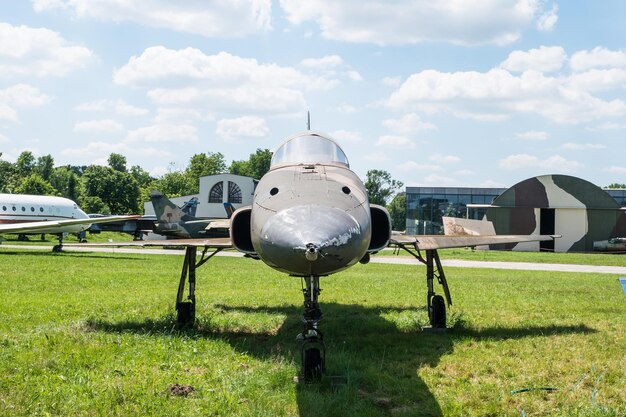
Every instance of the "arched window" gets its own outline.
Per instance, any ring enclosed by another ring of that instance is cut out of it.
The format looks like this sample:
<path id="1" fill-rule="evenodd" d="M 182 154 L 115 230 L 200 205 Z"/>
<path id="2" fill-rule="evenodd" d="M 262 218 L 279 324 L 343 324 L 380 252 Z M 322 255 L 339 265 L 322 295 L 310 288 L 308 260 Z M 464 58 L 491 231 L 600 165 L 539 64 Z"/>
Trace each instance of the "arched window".
<path id="1" fill-rule="evenodd" d="M 223 182 L 217 182 L 211 189 L 209 193 L 209 197 L 208 202 L 211 203 L 222 203 L 223 201 Z"/>
<path id="2" fill-rule="evenodd" d="M 242 193 L 240 187 L 235 183 L 231 181 L 229 181 L 228 186 L 228 200 L 230 203 L 241 204 L 242 202 Z"/>

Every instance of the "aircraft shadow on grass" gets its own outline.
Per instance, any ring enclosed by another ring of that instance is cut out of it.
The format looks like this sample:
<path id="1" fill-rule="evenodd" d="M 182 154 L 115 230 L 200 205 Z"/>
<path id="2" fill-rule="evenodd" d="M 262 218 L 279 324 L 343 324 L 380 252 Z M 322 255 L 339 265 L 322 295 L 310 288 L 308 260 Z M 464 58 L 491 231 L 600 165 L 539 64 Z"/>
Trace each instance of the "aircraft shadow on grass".
<path id="1" fill-rule="evenodd" d="M 496 340 L 513 339 L 551 335 L 596 332 L 585 325 L 571 326 L 540 326 L 524 328 L 490 328 L 477 330 L 465 327 L 461 319 L 450 332 L 423 332 L 417 322 L 402 331 L 394 323 L 383 317 L 387 314 L 409 314 L 420 309 L 382 306 L 370 306 L 321 303 L 325 315 L 321 328 L 326 335 L 328 375 L 340 375 L 347 378 L 347 385 L 338 387 L 325 380 L 317 384 L 298 384 L 297 401 L 300 416 L 387 415 L 417 415 L 442 416 L 443 412 L 429 388 L 419 376 L 420 367 L 435 367 L 442 356 L 452 352 L 455 340 L 468 338 Z M 280 358 L 299 363 L 300 350 L 294 336 L 301 330 L 301 307 L 293 306 L 271 307 L 226 306 L 217 304 L 212 306 L 209 314 L 200 312 L 196 325 L 179 333 L 192 337 L 218 338 L 228 342 L 235 350 L 265 360 Z M 131 332 L 153 336 L 171 335 L 175 326 L 175 316 L 169 316 L 159 320 L 109 322 L 97 320 L 88 322 L 88 327 L 96 331 L 119 333 Z M 233 331 L 223 328 L 219 321 L 212 319 L 215 315 L 231 313 L 280 315 L 286 317 L 279 329 L 271 332 Z M 317 393 L 323 393 L 324 401 L 320 402 Z"/>
<path id="2" fill-rule="evenodd" d="M 62 254 L 54 254 L 47 251 L 22 251 L 10 249 L 8 250 L 3 250 L 2 245 L 0 245 L 0 257 L 7 256 L 13 256 L 17 255 L 22 256 L 26 255 L 31 256 L 49 257 L 54 256 L 61 258 L 66 258 L 99 259 L 111 259 L 111 256 L 99 255 L 92 252 L 86 252 L 82 253 L 78 252 L 74 253 L 63 252 Z M 134 261 L 144 261 L 140 258 L 122 256 L 116 253 L 115 260 Z"/>

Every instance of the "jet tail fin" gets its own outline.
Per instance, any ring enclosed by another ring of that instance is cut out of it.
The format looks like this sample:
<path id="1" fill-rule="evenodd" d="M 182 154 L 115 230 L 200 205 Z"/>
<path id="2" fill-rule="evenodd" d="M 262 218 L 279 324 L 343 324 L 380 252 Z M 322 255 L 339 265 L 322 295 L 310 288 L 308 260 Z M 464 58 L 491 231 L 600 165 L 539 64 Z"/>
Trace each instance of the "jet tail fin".
<path id="1" fill-rule="evenodd" d="M 153 207 L 158 221 L 162 221 L 170 223 L 180 221 L 183 217 L 188 218 L 194 216 L 190 216 L 184 211 L 172 202 L 163 194 L 157 190 L 153 190 L 150 196 Z"/>

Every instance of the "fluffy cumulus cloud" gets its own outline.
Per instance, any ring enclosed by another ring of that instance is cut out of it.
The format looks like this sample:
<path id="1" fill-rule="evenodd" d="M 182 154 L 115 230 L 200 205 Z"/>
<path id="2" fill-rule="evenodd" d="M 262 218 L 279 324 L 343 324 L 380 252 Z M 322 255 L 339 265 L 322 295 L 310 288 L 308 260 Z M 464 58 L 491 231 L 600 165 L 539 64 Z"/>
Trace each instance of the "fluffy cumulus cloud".
<path id="1" fill-rule="evenodd" d="M 562 149 L 571 150 L 581 150 L 585 151 L 592 150 L 596 150 L 605 149 L 606 147 L 605 145 L 596 143 L 566 143 L 561 146 Z"/>
<path id="2" fill-rule="evenodd" d="M 376 143 L 377 146 L 386 147 L 396 149 L 411 149 L 415 147 L 415 143 L 408 138 L 404 136 L 394 135 L 384 135 L 380 136 Z"/>
<path id="3" fill-rule="evenodd" d="M 405 111 L 447 112 L 459 117 L 481 120 L 503 120 L 516 113 L 538 115 L 558 123 L 574 123 L 626 116 L 626 103 L 619 95 L 626 87 L 626 69 L 616 67 L 599 69 L 592 68 L 581 72 L 570 72 L 562 65 L 567 58 L 560 47 L 544 48 L 524 52 L 520 51 L 514 52 L 498 67 L 485 72 L 473 71 L 443 72 L 431 69 L 410 75 L 388 98 L 387 105 Z M 615 58 L 605 60 L 615 66 L 621 61 Z M 576 68 L 587 68 L 580 61 Z M 608 96 L 603 95 L 604 91 L 612 93 Z M 549 72 L 560 70 L 555 75 Z"/>
<path id="4" fill-rule="evenodd" d="M 398 119 L 387 119 L 383 121 L 383 125 L 394 133 L 402 135 L 410 135 L 427 130 L 436 130 L 437 128 L 433 123 L 423 121 L 419 115 L 415 113 L 409 113 Z"/>
<path id="5" fill-rule="evenodd" d="M 331 137 L 337 140 L 340 144 L 348 142 L 356 143 L 361 142 L 363 138 L 360 132 L 354 131 L 342 130 L 338 130 L 330 133 Z"/>
<path id="6" fill-rule="evenodd" d="M 74 127 L 74 131 L 78 133 L 112 133 L 121 131 L 124 127 L 119 123 L 110 119 L 104 119 L 100 120 L 91 120 L 87 121 L 77 122 Z"/>
<path id="7" fill-rule="evenodd" d="M 242 117 L 227 119 L 222 119 L 217 122 L 216 134 L 221 138 L 227 140 L 239 138 L 262 138 L 267 136 L 269 132 L 265 119 L 255 116 L 244 116 Z"/>
<path id="8" fill-rule="evenodd" d="M 178 142 L 183 143 L 188 142 L 195 143 L 198 139 L 197 127 L 189 124 L 155 124 L 143 127 L 128 132 L 127 140 L 131 142 L 141 141 L 146 142 Z"/>
<path id="9" fill-rule="evenodd" d="M 586 50 L 575 52 L 570 59 L 570 65 L 574 71 L 585 71 L 590 69 L 607 68 L 626 68 L 626 51 L 624 50 L 613 51 L 603 47 L 597 47 L 590 51 Z"/>
<path id="10" fill-rule="evenodd" d="M 429 160 L 436 163 L 442 164 L 446 164 L 457 163 L 461 161 L 461 158 L 457 156 L 453 155 L 446 155 L 438 153 L 436 153 L 429 156 Z"/>
<path id="11" fill-rule="evenodd" d="M 576 172 L 582 165 L 576 161 L 566 159 L 558 155 L 556 155 L 543 159 L 533 155 L 525 154 L 514 154 L 516 155 L 511 155 L 499 161 L 499 167 L 503 169 L 510 170 L 524 169 L 531 168 L 535 170 L 539 169 L 548 172 Z"/>
<path id="12" fill-rule="evenodd" d="M 19 76 L 64 76 L 77 69 L 83 68 L 94 59 L 93 53 L 86 47 L 71 44 L 56 32 L 45 28 L 33 28 L 25 26 L 13 26 L 7 23 L 0 23 L 0 76 L 4 77 Z"/>
<path id="13" fill-rule="evenodd" d="M 537 131 L 532 130 L 528 131 L 522 132 L 516 134 L 516 138 L 527 141 L 540 141 L 547 140 L 549 136 L 547 132 L 543 131 Z"/>
<path id="14" fill-rule="evenodd" d="M 500 67 L 512 72 L 522 72 L 528 70 L 534 70 L 544 72 L 558 71 L 563 65 L 567 57 L 564 49 L 558 46 L 552 47 L 541 46 L 540 48 L 527 51 L 514 51 L 510 53 L 507 59 L 500 64 Z"/>
<path id="15" fill-rule="evenodd" d="M 556 7 L 544 11 L 545 2 L 533 0 L 486 0 L 478 2 L 450 0 L 433 1 L 429 0 L 402 0 L 394 2 L 393 7 L 385 0 L 370 1 L 365 4 L 357 0 L 351 0 L 338 2 L 331 0 L 309 0 L 305 2 L 297 0 L 280 0 L 280 4 L 288 19 L 294 26 L 312 21 L 319 26 L 321 34 L 324 38 L 348 42 L 371 43 L 380 45 L 407 44 L 430 41 L 447 42 L 458 44 L 508 44 L 518 39 L 523 31 L 531 28 L 535 21 L 539 30 L 550 30 L 558 19 Z"/>
<path id="16" fill-rule="evenodd" d="M 137 147 L 128 142 L 124 142 L 114 143 L 102 141 L 95 141 L 87 143 L 85 146 L 68 148 L 61 150 L 61 155 L 75 162 L 76 160 L 93 162 L 94 161 L 101 161 L 101 163 L 94 163 L 107 166 L 107 162 L 101 159 L 101 155 L 108 155 L 111 153 L 120 153 L 125 155 L 155 157 L 169 157 L 173 155 L 169 152 L 151 147 Z"/>
<path id="17" fill-rule="evenodd" d="M 242 110 L 268 112 L 297 112 L 305 109 L 304 91 L 311 90 L 329 89 L 337 84 L 337 80 L 312 72 L 304 72 L 291 67 L 260 63 L 255 59 L 244 58 L 223 52 L 213 55 L 208 55 L 194 47 L 177 50 L 156 46 L 146 49 L 141 55 L 132 57 L 127 64 L 114 71 L 114 80 L 118 85 L 148 88 L 148 96 L 160 106 L 190 106 L 203 105 L 214 111 Z"/>
<path id="18" fill-rule="evenodd" d="M 26 84 L 17 84 L 5 89 L 0 89 L 0 120 L 18 121 L 18 108 L 30 108 L 39 107 L 48 103 L 53 99 L 34 87 Z"/>
<path id="19" fill-rule="evenodd" d="M 238 37 L 271 30 L 271 0 L 241 0 L 237 1 L 223 0 L 212 1 L 209 8 L 203 1 L 183 1 L 177 2 L 165 0 L 147 0 L 139 2 L 131 0 L 33 0 L 34 10 L 38 12 L 57 11 L 64 11 L 71 12 L 76 18 L 91 18 L 110 21 L 129 21 L 149 26 L 202 35 L 208 37 Z"/>
<path id="20" fill-rule="evenodd" d="M 75 110 L 79 112 L 100 112 L 113 110 L 116 114 L 124 116 L 141 116 L 146 115 L 150 112 L 147 109 L 138 107 L 128 103 L 123 100 L 119 99 L 117 100 L 101 100 L 82 103 L 75 107 Z"/>

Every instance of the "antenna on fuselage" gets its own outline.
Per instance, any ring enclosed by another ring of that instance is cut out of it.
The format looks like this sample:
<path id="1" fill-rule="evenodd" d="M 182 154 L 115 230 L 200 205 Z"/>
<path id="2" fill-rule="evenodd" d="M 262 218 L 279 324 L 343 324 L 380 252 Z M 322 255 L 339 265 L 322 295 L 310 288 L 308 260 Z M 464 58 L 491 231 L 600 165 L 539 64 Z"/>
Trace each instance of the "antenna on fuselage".
<path id="1" fill-rule="evenodd" d="M 307 130 L 311 130 L 311 126 L 310 111 L 307 111 Z"/>

